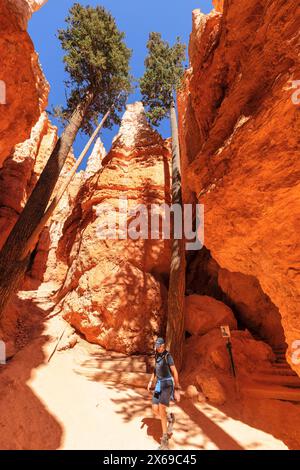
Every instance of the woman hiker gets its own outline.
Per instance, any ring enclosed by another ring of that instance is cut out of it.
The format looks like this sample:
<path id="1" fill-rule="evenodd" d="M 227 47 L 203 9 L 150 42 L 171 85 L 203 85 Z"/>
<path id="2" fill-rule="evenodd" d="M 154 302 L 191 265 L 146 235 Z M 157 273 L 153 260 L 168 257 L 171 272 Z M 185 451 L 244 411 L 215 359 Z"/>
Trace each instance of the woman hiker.
<path id="1" fill-rule="evenodd" d="M 152 408 L 155 416 L 160 418 L 161 422 L 163 435 L 161 441 L 160 450 L 168 449 L 169 437 L 168 435 L 172 433 L 175 417 L 173 413 L 169 413 L 167 410 L 171 401 L 180 401 L 180 388 L 178 374 L 173 358 L 169 352 L 165 349 L 165 342 L 163 338 L 158 338 L 155 344 L 155 368 L 148 385 L 148 391 L 150 392 L 154 381 L 156 378 L 156 384 L 152 400 Z"/>

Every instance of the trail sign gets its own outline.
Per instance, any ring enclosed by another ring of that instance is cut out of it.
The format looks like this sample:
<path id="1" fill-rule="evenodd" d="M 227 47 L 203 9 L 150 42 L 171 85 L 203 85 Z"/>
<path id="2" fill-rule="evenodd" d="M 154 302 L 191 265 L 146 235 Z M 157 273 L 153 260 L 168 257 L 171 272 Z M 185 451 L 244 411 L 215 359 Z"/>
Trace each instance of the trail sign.
<path id="1" fill-rule="evenodd" d="M 221 328 L 222 337 L 226 338 L 230 338 L 231 336 L 230 327 L 227 325 L 219 327 Z"/>

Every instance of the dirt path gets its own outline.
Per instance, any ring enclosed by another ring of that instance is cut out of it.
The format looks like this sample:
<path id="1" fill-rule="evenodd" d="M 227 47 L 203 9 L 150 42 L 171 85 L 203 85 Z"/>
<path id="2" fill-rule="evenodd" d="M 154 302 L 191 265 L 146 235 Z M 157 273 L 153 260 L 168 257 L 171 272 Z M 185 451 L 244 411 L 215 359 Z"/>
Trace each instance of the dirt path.
<path id="1" fill-rule="evenodd" d="M 76 345 L 74 349 L 62 352 L 56 352 L 49 364 L 47 360 L 55 345 L 55 338 L 59 337 L 65 322 L 56 316 L 45 323 L 43 335 L 25 348 L 0 372 L 0 427 L 2 431 L 0 438 L 0 449 L 77 449 L 136 450 L 140 449 L 151 450 L 157 449 L 160 436 L 160 422 L 152 417 L 149 396 L 145 390 L 133 390 L 124 386 L 110 386 L 76 373 L 75 360 L 76 352 L 80 345 Z M 188 400 L 183 400 L 179 407 L 174 408 L 177 419 L 171 443 L 171 449 L 234 449 L 288 449 L 284 443 L 270 435 L 227 416 L 219 410 L 207 404 L 195 404 Z"/>
<path id="2" fill-rule="evenodd" d="M 46 404 L 48 409 L 61 425 L 64 430 L 64 436 L 59 448 L 64 449 L 157 449 L 160 435 L 160 422 L 152 417 L 148 394 L 144 391 L 134 391 L 122 386 L 118 389 L 104 384 L 91 381 L 73 371 L 74 364 L 73 359 L 74 350 L 62 353 L 57 353 L 49 365 L 38 369 L 34 377 L 29 384 L 36 395 Z M 286 449 L 285 445 L 271 436 L 237 421 L 228 418 L 213 406 L 199 404 L 195 407 L 199 414 L 205 433 L 196 421 L 195 410 L 190 414 L 188 401 L 183 403 L 183 409 L 176 407 L 177 420 L 172 441 L 172 449 L 216 449 L 220 448 L 235 449 Z"/>

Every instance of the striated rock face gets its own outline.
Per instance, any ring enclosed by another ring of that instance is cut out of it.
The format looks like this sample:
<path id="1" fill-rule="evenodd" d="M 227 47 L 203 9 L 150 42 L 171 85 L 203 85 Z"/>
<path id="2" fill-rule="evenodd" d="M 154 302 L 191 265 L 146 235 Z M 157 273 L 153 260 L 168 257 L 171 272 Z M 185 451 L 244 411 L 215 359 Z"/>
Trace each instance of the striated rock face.
<path id="1" fill-rule="evenodd" d="M 35 313 L 30 301 L 31 297 L 46 295 L 50 302 L 52 297 L 61 286 L 64 281 L 68 266 L 57 258 L 56 252 L 66 218 L 70 215 L 75 199 L 82 181 L 82 174 L 78 173 L 66 191 L 58 206 L 42 232 L 36 247 L 32 253 L 31 259 L 23 282 L 19 291 L 13 298 L 8 306 L 1 322 L 0 334 L 5 340 L 14 355 L 18 349 L 22 348 L 29 339 L 28 332 L 34 331 Z M 16 146 L 12 155 L 5 161 L 3 166 L 0 170 L 0 223 L 1 231 L 0 246 L 3 244 L 25 204 L 37 180 L 57 141 L 57 128 L 51 124 L 44 112 L 32 131 L 30 139 Z M 60 187 L 63 183 L 75 161 L 72 151 L 67 159 L 56 187 Z"/>
<path id="2" fill-rule="evenodd" d="M 23 28 L 21 29 L 26 29 L 27 24 L 33 13 L 41 8 L 48 0 L 5 0 L 9 8 L 16 13 L 17 19 L 18 24 Z"/>
<path id="3" fill-rule="evenodd" d="M 128 105 L 118 134 L 109 153 L 103 160 L 101 170 L 87 180 L 78 193 L 71 216 L 66 220 L 63 236 L 59 243 L 57 255 L 59 260 L 69 266 L 65 281 L 59 293 L 60 302 L 58 306 L 66 319 L 90 341 L 113 350 L 130 354 L 138 352 L 143 353 L 151 351 L 153 347 L 153 335 L 160 333 L 163 329 L 166 309 L 166 288 L 164 283 L 168 276 L 170 260 L 170 241 L 118 239 L 118 235 L 112 233 L 111 239 L 107 239 L 108 222 L 116 221 L 125 227 L 137 218 L 128 212 L 142 203 L 149 210 L 151 204 L 160 204 L 170 201 L 170 146 L 151 128 L 147 122 L 142 104 Z M 125 200 L 129 206 L 127 214 L 123 212 Z M 106 229 L 106 235 L 100 236 L 101 229 Z M 124 239 L 125 230 L 120 232 Z"/>
<path id="4" fill-rule="evenodd" d="M 300 339 L 299 295 L 300 289 L 299 265 L 300 249 L 299 240 L 300 218 L 300 168 L 298 134 L 299 124 L 299 107 L 292 102 L 291 80 L 299 80 L 300 70 L 297 46 L 299 39 L 299 5 L 297 1 L 284 2 L 251 0 L 247 2 L 236 1 L 224 2 L 223 14 L 215 11 L 206 16 L 197 11 L 193 15 L 194 25 L 190 43 L 190 54 L 191 66 L 186 75 L 185 89 L 179 98 L 180 134 L 183 153 L 184 196 L 187 201 L 196 196 L 198 201 L 205 205 L 205 244 L 218 264 L 229 271 L 255 277 L 262 290 L 279 310 L 286 340 L 289 346 L 288 359 L 292 367 L 300 374 L 300 366 L 291 361 L 291 351 L 294 341 Z"/>
<path id="5" fill-rule="evenodd" d="M 32 129 L 39 119 L 47 104 L 49 86 L 43 75 L 31 40 L 26 30 L 27 22 L 33 12 L 43 5 L 47 0 L 31 1 L 22 0 L 14 1 L 10 0 L 0 2 L 0 26 L 1 30 L 0 47 L 1 54 L 0 73 L 0 167 L 5 159 L 9 156 L 14 146 L 28 139 Z"/>
<path id="6" fill-rule="evenodd" d="M 5 161 L 2 168 L 0 168 L 0 248 L 1 248 L 23 209 L 50 154 L 57 140 L 57 131 L 56 127 L 52 126 L 47 117 L 46 113 L 42 113 L 39 120 L 33 128 L 29 139 L 15 146 L 14 150 Z M 28 312 L 25 303 L 21 303 L 17 293 L 8 306 L 1 322 L 1 327 L 0 331 L 5 340 L 14 343 L 18 334 L 17 330 L 23 318 L 32 316 L 32 312 Z M 30 276 L 25 278 L 22 289 L 28 286 L 28 281 L 32 279 Z M 28 267 L 28 276 L 32 267 Z M 37 253 L 33 251 L 33 257 Z M 11 350 L 15 351 L 14 346 Z"/>
<path id="7" fill-rule="evenodd" d="M 78 172 L 68 187 L 54 212 L 40 236 L 39 241 L 33 254 L 33 260 L 29 270 L 28 269 L 25 285 L 26 288 L 35 288 L 42 283 L 44 284 L 43 288 L 54 293 L 59 289 L 64 281 L 67 271 L 68 266 L 57 257 L 57 250 L 58 244 L 63 232 L 64 223 L 71 213 L 73 208 L 73 204 L 82 183 L 82 175 Z M 58 181 L 56 188 L 60 188 L 63 184 L 75 162 L 75 158 L 72 152 L 70 152 Z"/>
<path id="8" fill-rule="evenodd" d="M 103 144 L 100 138 L 99 137 L 96 141 L 95 145 L 91 154 L 88 160 L 85 172 L 84 173 L 84 178 L 87 179 L 89 178 L 98 172 L 99 172 L 102 166 L 102 162 L 105 157 L 107 153 Z"/>
<path id="9" fill-rule="evenodd" d="M 22 143 L 17 145 L 14 150 L 5 161 L 2 168 L 0 168 L 0 248 L 2 246 L 15 223 L 20 213 L 23 209 L 42 169 L 48 159 L 57 139 L 57 133 L 56 128 L 51 125 L 47 117 L 46 113 L 42 113 L 39 120 L 33 128 L 29 139 Z"/>

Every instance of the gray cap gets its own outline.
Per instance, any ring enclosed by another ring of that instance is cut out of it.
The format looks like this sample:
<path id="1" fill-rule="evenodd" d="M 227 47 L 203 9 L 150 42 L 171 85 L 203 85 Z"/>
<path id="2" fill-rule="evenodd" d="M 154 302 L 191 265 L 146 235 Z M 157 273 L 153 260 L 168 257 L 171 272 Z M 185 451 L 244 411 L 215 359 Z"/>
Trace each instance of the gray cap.
<path id="1" fill-rule="evenodd" d="M 164 339 L 160 337 L 160 338 L 157 339 L 155 343 L 155 347 L 156 349 L 161 346 L 165 344 L 165 340 Z"/>

